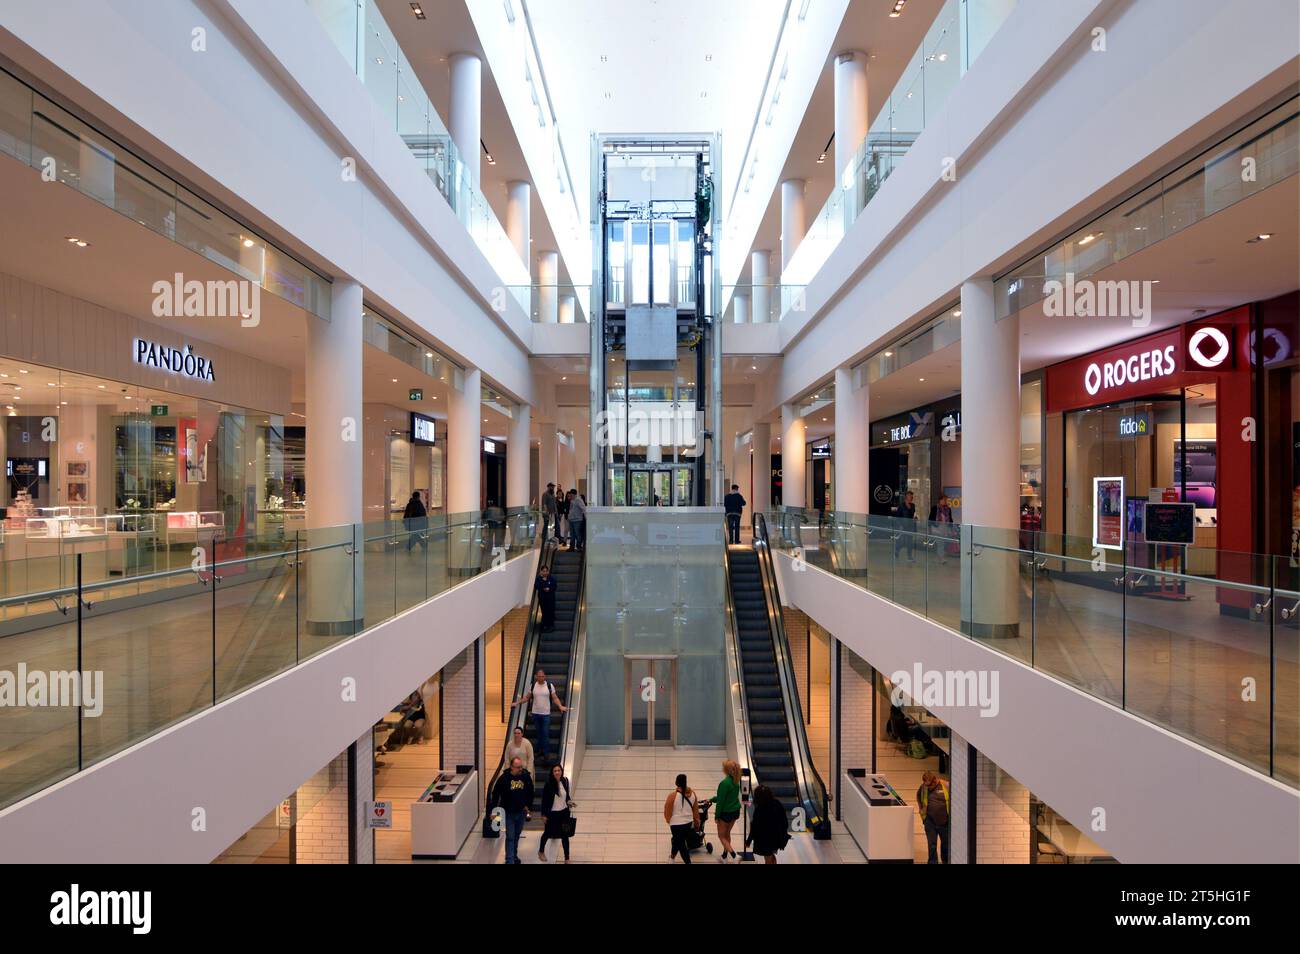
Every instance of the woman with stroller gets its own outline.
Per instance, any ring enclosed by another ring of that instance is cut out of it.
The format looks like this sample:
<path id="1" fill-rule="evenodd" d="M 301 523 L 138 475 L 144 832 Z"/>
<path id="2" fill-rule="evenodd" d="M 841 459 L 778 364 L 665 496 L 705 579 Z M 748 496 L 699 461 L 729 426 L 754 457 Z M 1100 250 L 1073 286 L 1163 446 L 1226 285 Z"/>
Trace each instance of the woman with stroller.
<path id="1" fill-rule="evenodd" d="M 752 842 L 755 854 L 762 856 L 765 864 L 777 864 L 776 854 L 785 847 L 789 840 L 788 825 L 785 809 L 769 787 L 759 784 L 754 791 L 754 808 L 747 845 Z"/>
<path id="2" fill-rule="evenodd" d="M 543 790 L 541 804 L 541 810 L 545 817 L 545 828 L 540 840 L 538 855 L 539 861 L 546 862 L 545 848 L 547 841 L 558 838 L 562 844 L 565 865 L 570 863 L 570 841 L 568 829 L 573 803 L 570 793 L 569 780 L 564 776 L 562 764 L 556 763 L 552 768 Z"/>
<path id="3" fill-rule="evenodd" d="M 674 860 L 680 852 L 683 864 L 691 864 L 690 835 L 700 827 L 699 803 L 696 795 L 688 786 L 686 773 L 676 775 L 675 788 L 665 801 L 664 810 L 664 817 L 671 830 L 671 846 L 670 861 Z"/>
<path id="4" fill-rule="evenodd" d="M 721 848 L 721 853 L 718 859 L 720 863 L 726 863 L 730 860 L 738 860 L 731 841 L 731 832 L 735 822 L 739 819 L 741 808 L 741 772 L 739 764 L 735 760 L 727 759 L 721 763 L 724 775 L 718 786 L 714 802 L 716 813 L 716 825 Z"/>

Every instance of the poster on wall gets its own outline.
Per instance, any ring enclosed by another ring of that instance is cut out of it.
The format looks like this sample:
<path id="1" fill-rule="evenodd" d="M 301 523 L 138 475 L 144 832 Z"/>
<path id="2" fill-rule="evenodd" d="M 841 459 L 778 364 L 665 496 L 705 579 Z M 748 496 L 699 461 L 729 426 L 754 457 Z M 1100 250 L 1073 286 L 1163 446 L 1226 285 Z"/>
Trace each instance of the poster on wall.
<path id="1" fill-rule="evenodd" d="M 1175 474 L 1182 466 L 1182 482 L 1186 501 L 1194 502 L 1199 509 L 1216 509 L 1217 459 L 1217 442 L 1213 437 L 1187 440 L 1175 439 L 1174 444 Z"/>
<path id="2" fill-rule="evenodd" d="M 1124 477 L 1098 477 L 1093 479 L 1094 490 L 1093 539 L 1093 547 L 1118 550 L 1123 548 L 1123 540 L 1125 509 Z"/>
<path id="3" fill-rule="evenodd" d="M 180 465 L 183 472 L 184 483 L 203 483 L 207 481 L 207 461 L 208 447 L 207 442 L 201 441 L 195 419 L 183 418 L 178 421 L 183 442 L 181 448 L 181 458 Z"/>

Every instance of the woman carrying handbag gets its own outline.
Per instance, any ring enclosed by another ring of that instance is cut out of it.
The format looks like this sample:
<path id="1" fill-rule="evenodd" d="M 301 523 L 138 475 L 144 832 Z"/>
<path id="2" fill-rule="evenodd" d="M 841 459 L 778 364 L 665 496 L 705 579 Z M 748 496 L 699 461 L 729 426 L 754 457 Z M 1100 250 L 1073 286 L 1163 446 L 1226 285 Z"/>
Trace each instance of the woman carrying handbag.
<path id="1" fill-rule="evenodd" d="M 576 806 L 571 798 L 569 780 L 563 774 L 563 766 L 557 762 L 552 768 L 542 793 L 541 808 L 546 820 L 545 828 L 540 840 L 538 856 L 540 862 L 546 862 L 545 848 L 548 840 L 557 838 L 561 841 L 564 855 L 564 863 L 570 863 L 570 838 L 576 829 L 576 820 L 570 812 Z"/>

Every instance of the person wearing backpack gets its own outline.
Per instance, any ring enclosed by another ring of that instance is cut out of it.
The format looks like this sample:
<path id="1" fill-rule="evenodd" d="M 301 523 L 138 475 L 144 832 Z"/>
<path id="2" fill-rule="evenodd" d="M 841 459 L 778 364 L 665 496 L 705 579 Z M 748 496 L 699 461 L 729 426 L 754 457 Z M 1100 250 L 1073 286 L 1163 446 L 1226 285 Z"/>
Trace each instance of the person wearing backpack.
<path id="1" fill-rule="evenodd" d="M 529 702 L 536 740 L 536 747 L 540 762 L 544 765 L 548 756 L 549 732 L 552 709 L 552 703 L 563 713 L 569 711 L 562 703 L 554 685 L 546 680 L 545 672 L 540 668 L 536 671 L 535 679 L 528 694 L 513 702 L 511 708 L 524 704 Z"/>
<path id="2" fill-rule="evenodd" d="M 749 833 L 746 844 L 752 843 L 754 853 L 763 857 L 765 864 L 777 864 L 776 854 L 787 845 L 789 838 L 787 818 L 784 807 L 767 786 L 759 784 L 754 791 L 754 807 Z"/>
<path id="3" fill-rule="evenodd" d="M 928 864 L 939 864 L 941 858 L 943 864 L 949 864 L 950 800 L 948 790 L 934 771 L 926 771 L 922 777 L 922 783 L 918 790 L 917 797 L 918 810 L 922 820 L 928 847 Z M 939 850 L 936 852 L 937 842 Z"/>
<path id="4" fill-rule="evenodd" d="M 684 864 L 691 864 L 689 841 L 690 834 L 700 828 L 698 799 L 687 783 L 687 775 L 683 773 L 676 776 L 674 789 L 665 801 L 664 810 L 664 818 L 670 828 L 671 836 L 670 861 L 674 860 L 680 852 Z"/>

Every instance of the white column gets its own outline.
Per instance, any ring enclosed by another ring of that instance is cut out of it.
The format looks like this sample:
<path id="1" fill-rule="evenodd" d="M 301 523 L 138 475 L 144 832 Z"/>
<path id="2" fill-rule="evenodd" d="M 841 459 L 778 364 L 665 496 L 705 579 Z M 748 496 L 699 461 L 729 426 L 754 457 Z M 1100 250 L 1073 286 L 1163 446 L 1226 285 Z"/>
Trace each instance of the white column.
<path id="1" fill-rule="evenodd" d="M 805 480 L 806 424 L 796 405 L 784 403 L 782 410 L 781 458 L 782 462 L 782 506 L 803 508 L 805 504 Z"/>
<path id="2" fill-rule="evenodd" d="M 447 446 L 447 486 L 448 514 L 479 512 L 481 492 L 481 373 L 476 367 L 464 370 L 462 388 L 450 388 Z"/>
<path id="3" fill-rule="evenodd" d="M 336 280 L 331 287 L 331 320 L 307 320 L 306 380 L 307 446 L 307 544 L 314 547 L 356 543 L 353 525 L 362 523 L 363 383 L 362 288 L 355 282 Z M 357 632 L 364 616 L 362 598 L 362 548 L 352 544 L 353 555 L 342 546 L 311 553 L 307 600 L 307 632 L 313 635 L 333 636 Z"/>
<path id="4" fill-rule="evenodd" d="M 781 263 L 783 273 L 807 231 L 805 196 L 805 179 L 788 179 L 781 182 Z"/>
<path id="5" fill-rule="evenodd" d="M 976 542 L 1011 548 L 1018 546 L 1020 473 L 1019 465 L 1020 409 L 1019 324 L 1015 316 L 999 321 L 995 319 L 993 283 L 988 277 L 966 281 L 961 287 L 962 333 L 961 360 L 962 450 L 962 516 L 964 539 L 974 532 Z M 1019 628 L 1019 563 L 1016 555 L 987 548 L 972 558 L 968 541 L 963 544 L 963 561 L 974 561 L 971 574 L 962 569 L 963 587 L 977 594 L 972 606 L 971 592 L 963 592 L 963 620 L 976 636 L 1015 636 Z"/>
<path id="6" fill-rule="evenodd" d="M 514 180 L 507 183 L 507 196 L 505 229 L 509 238 L 525 268 L 529 268 L 531 260 L 529 247 L 530 237 L 530 219 L 531 185 L 526 181 Z"/>
<path id="7" fill-rule="evenodd" d="M 869 404 L 867 386 L 855 390 L 852 370 L 840 367 L 835 373 L 834 482 L 835 510 L 855 514 L 868 514 L 870 494 L 869 467 Z"/>
<path id="8" fill-rule="evenodd" d="M 662 463 L 663 459 L 662 447 L 656 442 L 646 445 L 646 459 L 647 463 Z M 657 442 L 657 435 L 655 439 Z"/>
<path id="9" fill-rule="evenodd" d="M 526 404 L 516 404 L 513 411 L 507 446 L 506 477 L 506 509 L 528 507 L 531 501 L 530 470 L 531 424 L 531 407 Z"/>
<path id="10" fill-rule="evenodd" d="M 735 323 L 742 324 L 750 322 L 750 298 L 748 294 L 736 293 L 733 296 L 733 318 Z"/>
<path id="11" fill-rule="evenodd" d="M 575 455 L 575 450 L 567 441 L 559 445 L 558 458 L 560 474 L 560 482 L 565 490 L 574 489 L 577 485 L 577 475 Z"/>
<path id="12" fill-rule="evenodd" d="M 558 315 L 559 323 L 575 323 L 577 310 L 576 301 L 576 295 L 569 293 L 560 294 L 559 302 Z"/>
<path id="13" fill-rule="evenodd" d="M 834 142 L 834 172 L 837 178 L 837 185 L 843 185 L 839 180 L 850 158 L 866 136 L 868 129 L 868 81 L 867 72 L 868 60 L 866 54 L 859 51 L 845 51 L 838 54 L 835 61 L 834 86 L 835 133 Z"/>
<path id="14" fill-rule="evenodd" d="M 539 449 L 539 495 L 544 492 L 547 483 L 556 483 L 558 488 L 559 469 L 558 460 L 558 442 L 555 423 L 551 421 L 539 421 L 540 440 Z"/>
<path id="15" fill-rule="evenodd" d="M 772 320 L 770 312 L 770 250 L 754 250 L 751 255 L 751 266 L 752 302 L 751 316 L 754 323 L 765 323 Z"/>
<path id="16" fill-rule="evenodd" d="M 471 184 L 477 187 L 480 183 L 481 103 L 482 67 L 480 59 L 472 53 L 455 53 L 449 57 L 450 75 L 450 106 L 448 118 L 449 132 Z"/>
<path id="17" fill-rule="evenodd" d="M 558 319 L 558 251 L 544 250 L 537 254 L 537 268 L 538 320 L 543 323 L 556 323 Z"/>
<path id="18" fill-rule="evenodd" d="M 757 422 L 753 425 L 751 446 L 753 451 L 753 496 L 751 502 L 755 513 L 765 513 L 771 509 L 771 424 L 767 422 Z"/>
<path id="19" fill-rule="evenodd" d="M 853 372 L 847 368 L 838 368 L 835 373 L 834 484 L 834 510 L 843 514 L 862 515 L 862 519 L 851 517 L 842 521 L 838 537 L 844 573 L 864 574 L 867 567 L 866 516 L 869 510 L 870 490 L 869 465 L 869 430 L 870 424 L 868 386 L 854 389 Z"/>

